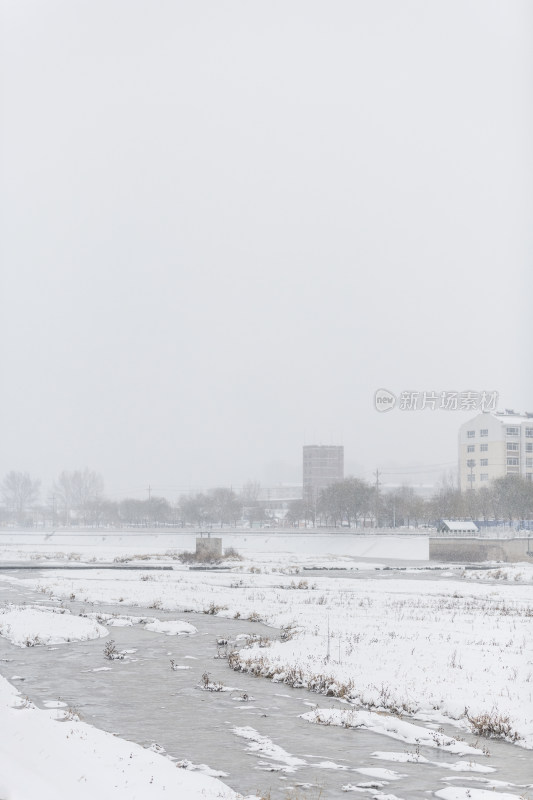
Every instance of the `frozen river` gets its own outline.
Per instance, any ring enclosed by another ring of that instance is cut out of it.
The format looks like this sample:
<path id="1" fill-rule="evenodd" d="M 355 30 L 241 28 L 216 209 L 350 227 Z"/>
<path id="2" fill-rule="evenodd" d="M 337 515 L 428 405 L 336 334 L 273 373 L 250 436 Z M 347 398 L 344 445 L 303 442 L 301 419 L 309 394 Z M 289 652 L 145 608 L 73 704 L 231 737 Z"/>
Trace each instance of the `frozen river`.
<path id="1" fill-rule="evenodd" d="M 148 631 L 141 626 L 109 628 L 110 637 L 52 647 L 17 648 L 0 636 L 0 673 L 12 682 L 39 707 L 59 699 L 78 710 L 86 722 L 145 746 L 157 744 L 170 756 L 225 773 L 223 780 L 238 792 L 285 800 L 292 787 L 301 791 L 301 797 L 331 799 L 349 796 L 342 787 L 348 785 L 368 790 L 365 796 L 394 796 L 404 798 L 422 798 L 449 785 L 485 787 L 473 777 L 524 785 L 533 782 L 532 752 L 498 741 L 487 741 L 490 757 L 476 756 L 473 760 L 496 769 L 489 774 L 452 771 L 450 765 L 468 759 L 421 746 L 420 753 L 433 763 L 397 763 L 374 758 L 375 751 L 413 752 L 414 748 L 374 732 L 312 725 L 299 717 L 318 703 L 322 707 L 341 707 L 341 702 L 230 670 L 225 659 L 217 659 L 217 638 L 233 640 L 241 634 L 258 634 L 273 637 L 278 633 L 262 624 L 198 614 L 179 614 L 159 610 L 113 606 L 88 606 L 76 602 L 64 603 L 74 613 L 97 610 L 124 615 L 156 617 L 160 619 L 184 619 L 199 629 L 196 635 L 175 637 Z M 2 602 L 50 604 L 50 600 L 22 585 L 3 588 L 0 595 Z M 133 650 L 124 661 L 107 661 L 102 654 L 107 639 L 114 639 L 119 650 Z M 233 691 L 209 692 L 197 688 L 206 672 Z M 393 770 L 403 776 L 377 787 L 381 780 L 367 770 Z M 258 749 L 250 751 L 251 741 L 242 736 L 242 728 L 253 728 Z M 170 660 L 188 669 L 171 671 Z M 458 731 L 448 726 L 445 732 L 456 736 Z M 519 798 L 523 791 L 506 788 Z"/>

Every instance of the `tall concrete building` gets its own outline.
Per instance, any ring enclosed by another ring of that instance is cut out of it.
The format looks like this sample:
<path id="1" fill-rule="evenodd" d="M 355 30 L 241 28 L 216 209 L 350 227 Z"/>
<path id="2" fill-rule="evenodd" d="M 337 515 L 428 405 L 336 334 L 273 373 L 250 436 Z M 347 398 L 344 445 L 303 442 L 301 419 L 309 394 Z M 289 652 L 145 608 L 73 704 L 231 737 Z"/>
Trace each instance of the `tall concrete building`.
<path id="1" fill-rule="evenodd" d="M 516 474 L 532 481 L 533 469 L 533 413 L 519 414 L 508 410 L 503 412 L 483 412 L 461 426 L 459 433 L 459 477 L 461 490 L 486 486 L 492 479 L 508 475 Z"/>
<path id="2" fill-rule="evenodd" d="M 308 445 L 303 447 L 303 497 L 312 504 L 316 501 L 321 490 L 344 478 L 344 446 L 315 445 Z"/>

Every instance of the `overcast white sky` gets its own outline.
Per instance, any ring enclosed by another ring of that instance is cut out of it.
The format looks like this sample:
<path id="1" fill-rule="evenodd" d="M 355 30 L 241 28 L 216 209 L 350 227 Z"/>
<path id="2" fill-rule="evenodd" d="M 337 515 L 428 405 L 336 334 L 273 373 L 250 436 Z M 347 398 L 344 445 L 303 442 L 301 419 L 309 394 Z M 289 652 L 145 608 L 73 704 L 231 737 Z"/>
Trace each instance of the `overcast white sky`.
<path id="1" fill-rule="evenodd" d="M 533 4 L 514 0 L 267 2 L 96 0 L 5 0 L 1 4 L 2 51 L 0 405 L 0 476 L 10 469 L 27 470 L 47 486 L 61 470 L 88 467 L 102 472 L 110 495 L 131 493 L 149 485 L 172 499 L 185 487 L 299 480 L 303 443 L 344 443 L 348 468 L 369 471 L 393 464 L 431 464 L 435 479 L 456 461 L 457 428 L 469 416 L 458 412 L 375 412 L 374 390 L 499 390 L 502 407 L 533 411 L 531 271 L 533 248 Z"/>

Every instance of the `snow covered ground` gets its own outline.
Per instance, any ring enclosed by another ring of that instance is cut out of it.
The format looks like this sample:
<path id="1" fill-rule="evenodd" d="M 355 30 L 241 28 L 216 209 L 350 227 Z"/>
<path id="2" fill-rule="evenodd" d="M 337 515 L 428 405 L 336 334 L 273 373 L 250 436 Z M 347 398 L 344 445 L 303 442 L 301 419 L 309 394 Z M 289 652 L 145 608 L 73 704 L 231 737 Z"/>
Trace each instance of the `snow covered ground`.
<path id="1" fill-rule="evenodd" d="M 223 546 L 236 548 L 244 555 L 254 557 L 261 553 L 265 555 L 280 553 L 301 555 L 304 550 L 308 555 L 322 556 L 327 553 L 336 556 L 350 555 L 354 558 L 368 558 L 376 561 L 385 558 L 424 560 L 429 559 L 429 539 L 427 532 L 405 531 L 396 533 L 383 529 L 376 533 L 371 530 L 337 529 L 283 530 L 238 530 L 225 528 L 212 530 L 210 535 L 223 537 Z M 0 548 L 7 553 L 23 548 L 44 556 L 70 551 L 82 559 L 98 558 L 97 553 L 107 553 L 107 558 L 137 554 L 143 557 L 147 553 L 164 553 L 170 550 L 187 551 L 194 550 L 198 532 L 190 529 L 157 529 L 118 530 L 102 529 L 10 531 L 0 530 Z"/>
<path id="2" fill-rule="evenodd" d="M 0 544 L 0 550 L 3 562 L 15 564 L 22 562 L 31 563 L 37 568 L 41 562 L 45 566 L 63 565 L 66 559 L 75 566 L 124 563 L 133 566 L 171 566 L 175 569 L 180 569 L 179 549 L 163 547 L 142 549 L 134 545 L 101 544 L 93 547 L 76 547 L 76 537 L 71 536 L 68 547 L 57 549 L 55 545 L 42 543 L 33 545 Z M 248 553 L 240 551 L 239 569 L 247 572 L 251 568 L 267 571 L 296 572 L 302 569 L 328 569 L 357 571 L 386 569 L 386 562 L 369 559 L 359 559 L 352 556 L 319 553 L 263 552 Z M 234 558 L 222 562 L 221 566 L 236 568 L 236 563 Z"/>
<path id="3" fill-rule="evenodd" d="M 81 641 L 106 636 L 108 632 L 106 628 L 92 620 L 71 615 L 67 609 L 9 605 L 0 608 L 0 635 L 6 638 L 12 643 L 20 647 L 57 644 L 73 641 Z"/>
<path id="4" fill-rule="evenodd" d="M 456 579 L 436 580 L 430 572 L 427 577 L 353 578 L 310 578 L 261 572 L 211 573 L 184 570 L 153 573 L 94 570 L 89 573 L 52 571 L 23 582 L 54 598 L 76 598 L 86 603 L 105 603 L 207 613 L 263 621 L 276 628 L 292 627 L 290 639 L 281 642 L 276 635 L 268 648 L 262 643 L 243 649 L 235 666 L 277 680 L 347 697 L 365 707 L 393 711 L 436 722 L 451 721 L 469 732 L 484 720 L 507 730 L 507 738 L 527 747 L 533 747 L 533 593 L 530 586 L 505 582 L 483 583 Z M 3 580 L 19 580 L 8 575 Z"/>
<path id="5" fill-rule="evenodd" d="M 79 720 L 73 709 L 37 709 L 4 679 L 0 677 L 0 716 L 1 720 L 0 755 L 0 797 L 10 800 L 72 800 L 92 800 L 96 797 L 129 800 L 167 800 L 172 797 L 190 800 L 237 800 L 241 797 L 215 778 L 178 768 L 167 757 L 99 730 Z"/>
<path id="6" fill-rule="evenodd" d="M 185 611 L 265 622 L 273 628 L 271 641 L 242 641 L 230 660 L 232 667 L 280 682 L 339 697 L 355 706 L 343 712 L 319 708 L 304 715 L 309 722 L 367 728 L 412 746 L 409 753 L 376 752 L 376 759 L 431 761 L 416 752 L 420 744 L 458 755 L 457 771 L 489 771 L 483 763 L 484 734 L 491 731 L 522 747 L 533 749 L 533 591 L 529 580 L 515 579 L 514 574 L 529 575 L 523 565 L 507 567 L 508 577 L 459 569 L 396 574 L 382 569 L 383 564 L 358 562 L 353 559 L 304 557 L 270 554 L 231 563 L 232 572 L 191 572 L 168 555 L 166 559 L 178 568 L 172 571 L 82 570 L 72 571 L 48 570 L 38 577 L 0 574 L 0 584 L 25 585 L 41 592 L 48 610 L 5 608 L 0 617 L 0 633 L 19 646 L 34 635 L 49 643 L 105 635 L 109 626 L 143 623 L 147 629 L 170 634 L 194 634 L 194 627 L 178 618 Z M 88 608 L 86 617 L 75 617 L 53 606 L 70 599 L 88 604 L 111 604 L 154 609 L 154 618 L 106 615 Z M 92 758 L 103 758 L 100 746 L 108 756 L 110 745 L 99 738 L 105 735 L 75 720 L 68 721 L 78 733 L 54 743 L 58 753 L 79 740 L 92 742 Z M 13 710 L 16 719 L 30 719 L 24 734 L 29 748 L 37 747 L 32 731 L 37 724 L 67 728 L 55 722 L 60 710 L 39 711 L 30 708 Z M 188 772 L 184 776 L 199 782 L 180 797 L 237 797 L 229 789 L 204 782 L 208 775 Z M 185 773 L 160 756 L 147 768 L 160 788 L 170 766 L 182 781 Z M 488 796 L 493 787 L 485 784 L 470 795 L 457 785 L 438 791 L 444 799 Z M 244 727 L 236 733 L 269 758 L 269 744 L 258 733 Z M 325 571 L 318 577 L 307 575 L 303 568 L 316 565 L 329 570 L 338 565 L 346 571 L 337 579 Z M 117 798 L 133 781 L 129 768 L 109 780 L 117 780 Z M 22 702 L 3 681 L 1 698 L 6 709 Z M 154 623 L 158 608 L 177 613 L 172 623 Z M 0 744 L 0 753 L 14 763 L 10 785 L 16 785 L 17 759 Z M 449 722 L 458 730 L 455 739 L 436 729 Z M 144 759 L 155 757 L 145 753 L 133 760 L 144 776 Z M 420 722 L 434 727 L 421 741 Z M 91 771 L 110 774 L 107 762 Z M 83 755 L 77 751 L 66 759 L 73 764 Z M 116 746 L 134 746 L 111 737 Z M 201 785 L 208 794 L 194 794 Z M 141 792 L 138 797 L 160 796 Z"/>
<path id="7" fill-rule="evenodd" d="M 464 577 L 470 580 L 487 581 L 510 582 L 529 584 L 533 584 L 533 564 L 523 562 L 514 564 L 500 564 L 492 566 L 488 569 L 472 570 L 465 570 Z"/>

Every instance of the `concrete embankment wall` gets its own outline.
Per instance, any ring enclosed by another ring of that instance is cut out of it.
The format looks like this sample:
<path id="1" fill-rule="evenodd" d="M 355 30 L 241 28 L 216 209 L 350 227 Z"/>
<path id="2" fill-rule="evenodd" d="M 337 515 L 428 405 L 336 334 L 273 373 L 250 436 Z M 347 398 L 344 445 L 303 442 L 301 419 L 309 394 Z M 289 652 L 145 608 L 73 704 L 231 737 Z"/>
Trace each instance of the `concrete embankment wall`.
<path id="1" fill-rule="evenodd" d="M 492 561 L 515 562 L 533 562 L 533 538 L 495 539 L 449 537 L 445 538 L 430 538 L 429 548 L 431 560 L 454 562 L 458 563 Z"/>
<path id="2" fill-rule="evenodd" d="M 394 559 L 429 560 L 429 539 L 428 535 L 406 534 L 391 535 L 387 533 L 370 535 L 344 532 L 270 532 L 232 531 L 213 531 L 213 536 L 222 537 L 222 548 L 233 547 L 244 555 L 267 553 L 307 554 L 320 556 L 337 555 L 376 559 Z M 105 551 L 111 556 L 117 554 L 163 553 L 168 550 L 194 551 L 199 532 L 191 530 L 180 532 L 157 529 L 152 531 L 124 530 L 114 532 L 92 531 L 71 531 L 61 530 L 54 532 L 0 531 L 0 547 L 4 552 L 19 548 L 49 553 L 78 552 L 84 559 L 91 557 L 90 550 Z"/>

